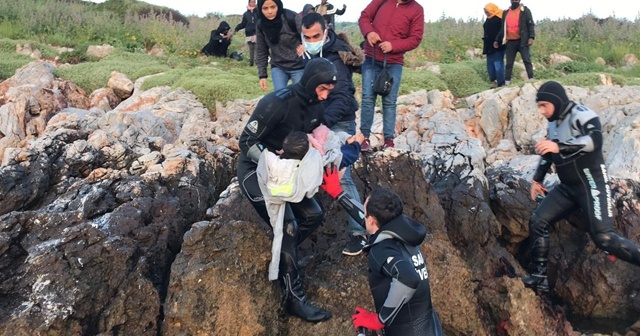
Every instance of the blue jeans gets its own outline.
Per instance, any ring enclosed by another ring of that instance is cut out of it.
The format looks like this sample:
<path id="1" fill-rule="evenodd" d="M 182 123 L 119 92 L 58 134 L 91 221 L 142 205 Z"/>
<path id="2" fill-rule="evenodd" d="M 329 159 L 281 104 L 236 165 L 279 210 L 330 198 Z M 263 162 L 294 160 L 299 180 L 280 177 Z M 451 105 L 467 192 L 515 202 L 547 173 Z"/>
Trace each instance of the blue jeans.
<path id="1" fill-rule="evenodd" d="M 292 70 L 286 70 L 276 67 L 272 67 L 271 71 L 272 79 L 274 87 L 274 91 L 280 90 L 288 85 L 288 82 L 290 79 L 292 84 L 298 83 L 302 77 L 304 69 Z"/>
<path id="2" fill-rule="evenodd" d="M 497 86 L 501 86 L 505 85 L 505 79 L 504 56 L 504 51 L 498 51 L 494 53 L 487 54 L 486 64 L 490 82 L 497 81 Z"/>
<path id="3" fill-rule="evenodd" d="M 362 204 L 358 191 L 351 175 L 351 166 L 347 166 L 344 174 L 340 182 L 341 187 L 347 196 L 358 203 Z M 355 121 L 342 121 L 336 123 L 330 130 L 334 132 L 345 132 L 350 135 L 354 135 L 356 131 L 356 125 Z M 348 229 L 352 235 L 366 235 L 366 229 L 354 219 L 347 214 L 348 222 Z"/>
<path id="4" fill-rule="evenodd" d="M 361 114 L 361 121 L 360 130 L 367 139 L 370 135 L 374 117 L 375 107 L 377 96 L 373 91 L 373 84 L 375 79 L 383 68 L 383 63 L 376 61 L 374 66 L 370 57 L 366 57 L 365 61 L 362 65 L 362 91 Z M 384 138 L 395 138 L 396 112 L 396 105 L 399 88 L 402 76 L 403 65 L 399 64 L 389 64 L 388 62 L 387 66 L 394 81 L 391 91 L 386 97 L 382 97 L 383 127 Z"/>

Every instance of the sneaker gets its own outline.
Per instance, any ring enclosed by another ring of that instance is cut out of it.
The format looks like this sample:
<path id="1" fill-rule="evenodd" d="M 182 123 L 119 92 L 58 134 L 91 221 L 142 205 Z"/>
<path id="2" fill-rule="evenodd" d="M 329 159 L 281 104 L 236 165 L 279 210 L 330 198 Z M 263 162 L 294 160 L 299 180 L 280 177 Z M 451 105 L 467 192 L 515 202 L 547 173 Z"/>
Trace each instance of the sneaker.
<path id="1" fill-rule="evenodd" d="M 394 139 L 392 138 L 386 138 L 383 147 L 383 149 L 390 148 L 394 148 Z"/>
<path id="2" fill-rule="evenodd" d="M 371 150 L 371 147 L 369 138 L 365 138 L 361 145 L 361 152 L 366 152 Z"/>
<path id="3" fill-rule="evenodd" d="M 367 240 L 365 236 L 359 235 L 352 235 L 349 241 L 345 247 L 342 252 L 343 254 L 351 256 L 355 256 L 361 254 L 363 250 L 363 249 L 367 244 Z"/>
<path id="4" fill-rule="evenodd" d="M 511 80 L 506 80 L 505 83 L 506 86 L 509 86 L 511 82 L 509 81 Z"/>

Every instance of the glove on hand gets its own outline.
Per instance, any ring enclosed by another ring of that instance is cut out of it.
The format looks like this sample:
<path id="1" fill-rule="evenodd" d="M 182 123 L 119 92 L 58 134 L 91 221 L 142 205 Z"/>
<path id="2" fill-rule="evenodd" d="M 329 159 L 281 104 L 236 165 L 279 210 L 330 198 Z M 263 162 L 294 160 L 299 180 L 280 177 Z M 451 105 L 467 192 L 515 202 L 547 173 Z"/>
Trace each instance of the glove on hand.
<path id="1" fill-rule="evenodd" d="M 378 317 L 378 314 L 356 306 L 356 311 L 354 315 L 352 315 L 353 326 L 357 329 L 361 327 L 374 331 L 380 330 L 384 328 L 384 324 L 381 323 Z"/>
<path id="2" fill-rule="evenodd" d="M 323 177 L 323 182 L 320 187 L 326 192 L 333 198 L 336 199 L 343 191 L 340 185 L 339 171 L 334 163 L 329 166 L 325 167 Z"/>

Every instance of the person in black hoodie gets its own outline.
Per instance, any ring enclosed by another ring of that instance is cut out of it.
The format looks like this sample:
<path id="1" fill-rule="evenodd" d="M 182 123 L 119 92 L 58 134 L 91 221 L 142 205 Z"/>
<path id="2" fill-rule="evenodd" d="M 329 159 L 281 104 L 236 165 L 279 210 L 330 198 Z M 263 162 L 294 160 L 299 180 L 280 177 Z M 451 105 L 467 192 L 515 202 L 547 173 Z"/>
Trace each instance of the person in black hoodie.
<path id="1" fill-rule="evenodd" d="M 212 31 L 211 32 L 209 43 L 202 48 L 201 52 L 208 56 L 227 57 L 228 48 L 231 42 L 232 36 L 229 32 L 230 28 L 229 24 L 225 21 L 222 21 L 217 29 Z"/>
<path id="2" fill-rule="evenodd" d="M 274 89 L 276 91 L 285 87 L 290 80 L 293 85 L 300 80 L 303 72 L 303 66 L 301 57 L 303 50 L 299 35 L 301 18 L 294 12 L 284 8 L 281 0 L 258 0 L 258 17 L 256 45 L 256 61 L 258 69 L 259 84 L 262 90 L 267 91 L 267 64 L 271 63 L 271 72 Z"/>
<path id="3" fill-rule="evenodd" d="M 335 85 L 337 78 L 336 68 L 330 61 L 320 58 L 311 61 L 305 68 L 300 82 L 292 84 L 281 90 L 265 95 L 258 103 L 239 138 L 240 155 L 237 170 L 237 176 L 242 191 L 265 222 L 270 223 L 268 212 L 258 182 L 256 173 L 257 163 L 263 150 L 268 150 L 276 153 L 282 150 L 284 138 L 295 130 L 310 133 L 321 124 L 323 108 L 321 102 L 325 100 Z M 306 299 L 297 266 L 297 248 L 322 222 L 324 215 L 316 198 L 304 198 L 300 203 L 287 203 L 284 216 L 284 223 L 279 270 L 279 281 L 285 293 L 285 306 L 287 312 L 310 322 L 319 322 L 332 317 L 329 312 L 317 307 Z"/>
<path id="4" fill-rule="evenodd" d="M 383 329 L 386 336 L 439 336 L 444 335 L 438 315 L 432 305 L 428 271 L 420 247 L 426 237 L 426 230 L 423 225 L 403 214 L 403 206 L 400 197 L 394 192 L 388 189 L 378 189 L 371 192 L 364 204 L 365 226 L 371 235 L 368 259 L 369 273 L 369 285 L 373 296 L 376 312 L 370 312 L 358 306 L 352 318 L 354 327 L 377 331 Z"/>
<path id="5" fill-rule="evenodd" d="M 486 62 L 489 79 L 492 84 L 492 88 L 504 86 L 505 82 L 504 53 L 505 45 L 500 45 L 496 48 L 493 43 L 501 29 L 503 11 L 496 5 L 492 3 L 488 3 L 484 8 L 484 11 L 487 17 L 483 25 L 484 34 L 483 39 L 483 52 L 486 56 Z"/>
<path id="6" fill-rule="evenodd" d="M 302 38 L 305 49 L 303 56 L 303 62 L 320 57 L 330 60 L 336 67 L 338 73 L 336 86 L 331 92 L 326 102 L 322 122 L 334 132 L 344 132 L 354 136 L 356 132 L 356 111 L 360 108 L 354 96 L 355 88 L 352 78 L 353 71 L 364 62 L 364 54 L 360 48 L 351 47 L 346 37 L 339 36 L 332 30 L 327 28 L 324 18 L 318 12 L 305 15 L 302 19 Z M 359 255 L 366 241 L 366 231 L 357 220 L 347 216 L 350 234 L 350 239 L 343 251 L 346 255 Z M 342 188 L 346 191 L 346 195 L 359 203 L 361 202 L 356 186 L 351 175 L 351 168 L 347 167 L 341 181 Z"/>
<path id="7" fill-rule="evenodd" d="M 546 139 L 535 144 L 535 150 L 541 157 L 531 184 L 530 196 L 533 201 L 539 196 L 545 196 L 529 220 L 531 262 L 530 275 L 521 278 L 526 286 L 542 292 L 548 291 L 547 266 L 549 250 L 549 226 L 581 208 L 590 235 L 597 247 L 627 262 L 640 266 L 640 248 L 633 242 L 620 236 L 614 231 L 611 194 L 602 148 L 603 140 L 601 123 L 597 113 L 570 100 L 561 84 L 550 80 L 539 87 L 536 99 L 539 111 L 549 121 Z M 546 194 L 547 190 L 543 185 L 544 177 L 554 163 L 560 183 Z"/>
<path id="8" fill-rule="evenodd" d="M 250 66 L 253 66 L 255 59 L 256 33 L 256 26 L 258 18 L 256 8 L 256 0 L 248 0 L 247 11 L 243 14 L 242 21 L 235 27 L 234 32 L 237 32 L 242 29 L 245 29 L 246 42 L 250 52 L 249 63 Z"/>

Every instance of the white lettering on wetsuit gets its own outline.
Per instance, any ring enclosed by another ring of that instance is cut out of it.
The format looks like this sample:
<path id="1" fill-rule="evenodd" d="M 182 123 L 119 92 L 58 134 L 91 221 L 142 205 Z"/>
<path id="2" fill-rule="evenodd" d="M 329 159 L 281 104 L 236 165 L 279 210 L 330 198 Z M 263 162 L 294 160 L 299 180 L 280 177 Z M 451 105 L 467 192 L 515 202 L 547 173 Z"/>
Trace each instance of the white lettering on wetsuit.
<path id="1" fill-rule="evenodd" d="M 583 171 L 588 181 L 589 185 L 591 189 L 591 193 L 593 200 L 594 215 L 598 220 L 602 220 L 599 196 L 600 192 L 597 189 L 597 187 L 595 181 L 588 168 L 584 168 Z"/>
<path id="2" fill-rule="evenodd" d="M 414 265 L 414 267 L 416 267 L 416 271 L 422 280 L 424 280 L 428 279 L 428 272 L 426 268 L 424 259 L 420 253 L 417 254 L 412 256 L 412 260 Z"/>

